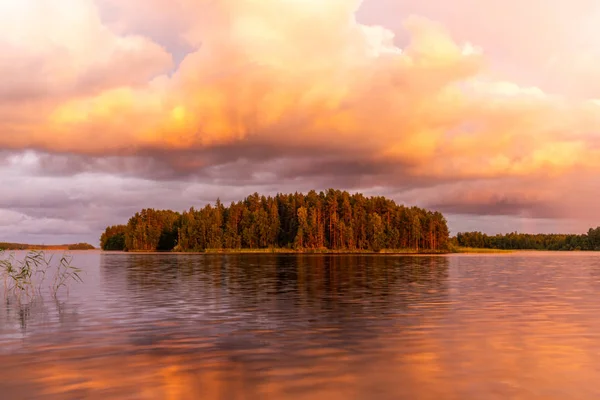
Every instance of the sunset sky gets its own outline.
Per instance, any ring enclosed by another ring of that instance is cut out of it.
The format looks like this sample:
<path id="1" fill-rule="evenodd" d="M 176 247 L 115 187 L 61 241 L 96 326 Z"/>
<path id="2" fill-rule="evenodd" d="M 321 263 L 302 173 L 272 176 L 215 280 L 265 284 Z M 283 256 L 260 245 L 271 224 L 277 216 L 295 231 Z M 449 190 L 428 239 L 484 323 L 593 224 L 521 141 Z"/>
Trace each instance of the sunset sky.
<path id="1" fill-rule="evenodd" d="M 212 0 L 2 0 L 0 10 L 0 241 L 38 243 L 97 242 L 105 226 L 125 222 L 134 212 L 146 207 L 182 210 L 209 202 L 238 200 L 255 191 L 266 194 L 335 188 L 387 196 L 401 203 L 436 209 L 446 214 L 451 231 L 480 230 L 487 232 L 581 232 L 600 224 L 600 28 L 600 2 L 592 0 Z"/>

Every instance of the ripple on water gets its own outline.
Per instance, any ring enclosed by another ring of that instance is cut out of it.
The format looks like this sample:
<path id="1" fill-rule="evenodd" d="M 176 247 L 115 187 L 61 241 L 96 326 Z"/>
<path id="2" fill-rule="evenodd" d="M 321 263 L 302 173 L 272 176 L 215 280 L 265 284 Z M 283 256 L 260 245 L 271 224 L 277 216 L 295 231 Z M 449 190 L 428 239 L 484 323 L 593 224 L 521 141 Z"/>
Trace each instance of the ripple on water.
<path id="1" fill-rule="evenodd" d="M 256 255 L 170 255 L 105 254 L 77 253 L 74 261 L 85 270 L 85 283 L 72 286 L 68 297 L 21 306 L 0 307 L 0 391 L 6 398 L 91 399 L 117 398 L 121 399 L 276 398 L 303 399 L 440 399 L 594 399 L 599 397 L 600 359 L 600 257 L 593 254 L 518 253 L 507 255 L 474 255 L 445 257 Z"/>

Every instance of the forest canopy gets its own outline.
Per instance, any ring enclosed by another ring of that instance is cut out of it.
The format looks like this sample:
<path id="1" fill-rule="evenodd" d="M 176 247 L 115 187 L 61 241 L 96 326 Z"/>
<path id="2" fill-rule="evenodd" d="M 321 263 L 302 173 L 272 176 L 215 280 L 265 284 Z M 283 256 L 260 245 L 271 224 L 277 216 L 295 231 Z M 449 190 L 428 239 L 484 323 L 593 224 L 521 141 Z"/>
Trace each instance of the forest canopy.
<path id="1" fill-rule="evenodd" d="M 279 194 L 273 197 L 255 193 L 226 207 L 219 200 L 200 209 L 191 208 L 183 213 L 167 210 L 144 209 L 132 216 L 126 224 L 107 227 L 100 240 L 102 250 L 151 251 L 205 251 L 211 249 L 257 249 L 278 248 L 304 250 L 311 249 L 379 251 L 385 249 L 402 249 L 420 252 L 433 252 L 447 250 L 449 234 L 446 220 L 442 214 L 415 207 L 405 207 L 383 197 L 366 197 L 361 194 L 330 189 L 324 192 L 311 191 L 307 193 Z"/>
<path id="2" fill-rule="evenodd" d="M 461 247 L 480 248 L 511 250 L 541 250 L 562 251 L 585 250 L 600 250 L 600 227 L 589 229 L 586 234 L 526 234 L 514 232 L 502 235 L 501 234 L 492 236 L 479 232 L 470 232 L 458 233 L 452 240 L 453 244 Z"/>

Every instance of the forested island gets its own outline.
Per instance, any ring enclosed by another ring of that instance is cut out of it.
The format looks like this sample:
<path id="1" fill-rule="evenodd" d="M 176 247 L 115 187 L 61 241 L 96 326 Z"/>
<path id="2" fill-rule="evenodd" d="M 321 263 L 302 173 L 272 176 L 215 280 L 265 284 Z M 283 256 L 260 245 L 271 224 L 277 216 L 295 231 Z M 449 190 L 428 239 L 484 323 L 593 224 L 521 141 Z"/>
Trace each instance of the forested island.
<path id="1" fill-rule="evenodd" d="M 471 232 L 459 233 L 451 239 L 451 245 L 461 247 L 506 250 L 537 250 L 560 251 L 596 251 L 600 250 L 600 227 L 594 228 L 590 228 L 586 234 L 526 234 L 514 232 L 507 234 L 489 235 L 479 232 Z"/>
<path id="2" fill-rule="evenodd" d="M 93 250 L 96 248 L 90 244 L 86 243 L 67 244 L 57 245 L 42 245 L 30 244 L 16 243 L 0 242 L 0 250 Z"/>
<path id="3" fill-rule="evenodd" d="M 384 197 L 367 197 L 358 193 L 352 195 L 345 191 L 330 189 L 325 192 L 311 191 L 307 193 L 279 194 L 273 197 L 255 193 L 226 207 L 219 200 L 200 209 L 191 208 L 183 213 L 169 210 L 144 209 L 132 216 L 126 224 L 107 227 L 100 240 L 102 250 L 195 252 L 236 250 L 285 249 L 292 251 L 371 252 L 389 251 L 413 253 L 432 253 L 448 251 L 449 233 L 446 220 L 442 214 L 416 207 L 406 207 Z"/>

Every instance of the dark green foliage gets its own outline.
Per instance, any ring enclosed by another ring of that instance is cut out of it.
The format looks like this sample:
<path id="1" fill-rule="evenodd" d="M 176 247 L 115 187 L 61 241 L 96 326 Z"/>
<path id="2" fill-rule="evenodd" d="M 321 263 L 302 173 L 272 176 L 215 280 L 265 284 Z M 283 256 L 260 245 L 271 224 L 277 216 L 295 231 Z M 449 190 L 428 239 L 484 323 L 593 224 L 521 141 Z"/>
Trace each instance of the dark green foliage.
<path id="1" fill-rule="evenodd" d="M 546 250 L 561 251 L 584 250 L 600 250 L 600 227 L 593 229 L 589 229 L 588 233 L 579 235 L 573 234 L 521 234 L 516 232 L 503 235 L 495 235 L 491 236 L 480 232 L 472 232 L 458 233 L 453 241 L 456 245 L 464 247 L 514 250 Z"/>
<path id="2" fill-rule="evenodd" d="M 86 243 L 76 243 L 78 244 L 73 244 L 68 246 L 68 250 L 93 250 L 96 248 L 90 244 Z"/>
<path id="3" fill-rule="evenodd" d="M 326 193 L 313 191 L 306 194 L 279 194 L 274 197 L 267 197 L 254 193 L 242 201 L 225 206 L 218 200 L 215 205 L 208 205 L 198 210 L 191 208 L 181 214 L 176 212 L 147 209 L 135 214 L 126 225 L 108 227 L 101 239 L 102 249 L 111 249 L 113 237 L 124 234 L 124 249 L 134 251 L 204 251 L 210 249 L 265 249 L 270 248 L 352 250 L 378 251 L 384 249 L 409 249 L 429 251 L 445 250 L 448 242 L 448 230 L 446 221 L 442 214 L 414 207 L 405 207 L 383 197 L 366 198 L 361 194 L 352 195 L 330 188 Z"/>
<path id="4" fill-rule="evenodd" d="M 172 250 L 176 243 L 176 239 L 178 234 L 178 226 L 181 222 L 181 215 L 176 212 L 168 210 L 161 210 L 145 209 L 130 218 L 125 229 L 125 249 L 136 251 L 167 251 Z"/>
<path id="5" fill-rule="evenodd" d="M 114 225 L 106 228 L 105 232 L 101 235 L 100 242 L 102 250 L 115 251 L 122 251 L 126 249 L 125 244 L 125 235 L 127 227 L 126 225 Z"/>
<path id="6" fill-rule="evenodd" d="M 126 249 L 125 244 L 125 233 L 120 233 L 110 237 L 107 241 L 104 250 L 107 250 L 122 251 Z"/>
<path id="7" fill-rule="evenodd" d="M 170 251 L 177 245 L 177 239 L 178 231 L 175 227 L 171 229 L 163 229 L 157 245 L 156 250 L 161 251 Z"/>

